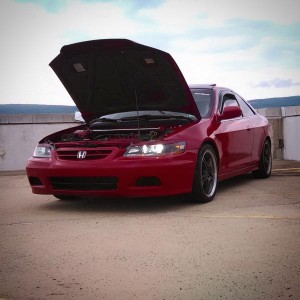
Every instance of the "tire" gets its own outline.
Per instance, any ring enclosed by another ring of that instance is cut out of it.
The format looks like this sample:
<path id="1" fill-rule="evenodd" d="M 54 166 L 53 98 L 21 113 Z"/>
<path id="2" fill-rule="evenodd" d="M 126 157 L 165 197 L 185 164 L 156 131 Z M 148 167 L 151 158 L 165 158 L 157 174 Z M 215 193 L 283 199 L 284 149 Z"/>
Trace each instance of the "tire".
<path id="1" fill-rule="evenodd" d="M 212 146 L 208 145 L 204 145 L 200 150 L 198 156 L 194 177 L 193 190 L 191 195 L 194 202 L 202 203 L 206 203 L 212 201 L 216 193 L 217 186 L 218 180 L 218 164 L 217 157 L 215 151 Z"/>
<path id="2" fill-rule="evenodd" d="M 81 198 L 77 196 L 67 195 L 60 195 L 54 194 L 53 196 L 58 199 L 64 201 L 75 201 L 80 199 Z"/>
<path id="3" fill-rule="evenodd" d="M 254 171 L 253 174 L 256 178 L 266 178 L 270 177 L 272 168 L 272 157 L 271 144 L 269 140 L 265 140 L 262 151 L 259 163 L 259 169 Z"/>

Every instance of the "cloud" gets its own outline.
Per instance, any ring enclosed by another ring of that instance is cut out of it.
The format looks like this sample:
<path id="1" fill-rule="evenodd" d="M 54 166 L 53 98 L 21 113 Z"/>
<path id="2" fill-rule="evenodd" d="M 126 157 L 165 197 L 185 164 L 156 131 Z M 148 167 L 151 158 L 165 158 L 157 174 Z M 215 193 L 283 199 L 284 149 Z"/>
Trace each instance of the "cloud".
<path id="1" fill-rule="evenodd" d="M 236 69 L 244 70 L 249 69 L 255 69 L 264 65 L 270 67 L 279 65 L 286 69 L 300 69 L 300 17 L 292 10 L 296 8 L 295 1 L 288 1 L 288 6 L 282 1 L 276 1 L 275 5 L 261 13 L 267 1 L 254 1 L 257 6 L 247 2 L 243 8 L 239 2 L 231 0 L 221 9 L 216 5 L 217 1 L 206 2 L 189 0 L 185 2 L 174 0 L 169 0 L 155 9 L 144 9 L 139 12 L 140 17 L 144 16 L 153 22 L 140 37 L 142 42 L 155 44 L 154 46 L 163 47 L 164 50 L 174 53 L 178 52 L 193 53 L 198 53 L 200 58 L 207 54 L 216 57 L 223 53 L 225 59 L 220 62 L 225 70 L 230 71 Z"/>
<path id="2" fill-rule="evenodd" d="M 67 6 L 67 5 L 69 1 L 67 0 L 14 0 L 21 3 L 30 3 L 34 5 L 37 5 L 41 7 L 46 11 L 50 13 L 56 13 L 60 11 Z"/>
<path id="3" fill-rule="evenodd" d="M 46 12 L 51 13 L 58 13 L 63 9 L 69 7 L 77 2 L 81 2 L 86 4 L 90 4 L 109 3 L 113 4 L 116 6 L 124 7 L 124 8 L 132 13 L 134 13 L 141 9 L 146 8 L 155 8 L 165 1 L 163 0 L 149 0 L 145 1 L 133 0 L 128 0 L 124 1 L 120 0 L 15 0 L 16 2 L 23 3 L 30 3 L 42 7 Z"/>
<path id="4" fill-rule="evenodd" d="M 291 87 L 300 86 L 300 82 L 294 82 L 293 80 L 289 79 L 283 79 L 278 78 L 268 81 L 262 81 L 255 85 L 251 85 L 255 88 L 272 88 L 270 87 L 279 88 L 284 88 Z"/>
<path id="5" fill-rule="evenodd" d="M 65 103 L 72 104 L 70 98 L 47 64 L 56 56 L 63 45 L 91 39 L 116 38 L 127 38 L 168 52 L 174 57 L 189 83 L 214 82 L 235 89 L 247 99 L 272 96 L 272 92 L 286 96 L 300 93 L 299 85 L 292 85 L 288 87 L 276 88 L 274 83 L 268 88 L 258 84 L 265 82 L 270 82 L 275 78 L 279 78 L 297 83 L 300 77 L 300 20 L 298 0 L 274 0 L 271 7 L 268 0 L 256 0 L 244 2 L 239 0 L 227 0 L 225 7 L 222 0 L 185 0 L 152 0 L 146 1 L 130 0 L 0 0 L 0 18 L 1 50 L 0 64 L 2 68 L 0 79 L 2 86 L 1 101 L 14 101 L 30 99 L 32 103 L 60 103 L 61 98 Z"/>

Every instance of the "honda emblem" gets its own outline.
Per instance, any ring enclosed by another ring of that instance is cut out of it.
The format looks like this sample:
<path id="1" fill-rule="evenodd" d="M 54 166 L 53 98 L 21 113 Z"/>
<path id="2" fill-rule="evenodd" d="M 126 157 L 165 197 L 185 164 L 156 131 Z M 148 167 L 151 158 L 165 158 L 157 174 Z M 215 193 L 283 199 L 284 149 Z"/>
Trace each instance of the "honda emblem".
<path id="1" fill-rule="evenodd" d="M 86 157 L 87 153 L 86 151 L 79 151 L 77 154 L 77 158 L 80 159 L 84 159 Z"/>

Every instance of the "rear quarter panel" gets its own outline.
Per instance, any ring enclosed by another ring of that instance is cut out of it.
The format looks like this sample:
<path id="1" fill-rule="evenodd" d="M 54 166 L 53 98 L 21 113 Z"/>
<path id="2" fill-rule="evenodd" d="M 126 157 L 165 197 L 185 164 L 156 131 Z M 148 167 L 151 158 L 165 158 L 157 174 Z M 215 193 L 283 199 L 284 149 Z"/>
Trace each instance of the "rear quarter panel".
<path id="1" fill-rule="evenodd" d="M 263 144 L 265 140 L 268 135 L 271 139 L 272 133 L 272 129 L 266 118 L 258 114 L 257 114 L 250 118 L 249 117 L 249 121 L 251 125 L 254 135 L 253 144 L 252 159 L 255 163 L 259 162 L 262 150 Z"/>

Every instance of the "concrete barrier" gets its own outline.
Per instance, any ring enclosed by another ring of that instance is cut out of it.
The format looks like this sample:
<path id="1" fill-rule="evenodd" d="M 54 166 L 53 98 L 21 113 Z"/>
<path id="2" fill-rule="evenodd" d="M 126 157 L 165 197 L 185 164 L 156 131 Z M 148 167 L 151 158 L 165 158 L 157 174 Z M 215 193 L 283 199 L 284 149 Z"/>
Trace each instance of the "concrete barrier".
<path id="1" fill-rule="evenodd" d="M 78 125 L 78 122 L 75 122 L 74 118 L 74 114 L 48 114 L 26 115 L 0 115 L 0 171 L 25 170 L 27 159 L 32 156 L 35 147 L 42 138 L 57 131 Z"/>
<path id="2" fill-rule="evenodd" d="M 44 137 L 57 131 L 75 126 L 80 122 L 76 122 L 74 114 L 46 114 L 16 115 L 12 114 L 8 115 L 0 115 L 0 171 L 24 170 L 26 165 L 27 159 L 32 156 L 33 151 L 38 142 Z M 268 118 L 273 128 L 273 157 L 277 159 L 284 159 L 300 161 L 300 106 L 295 107 L 278 108 L 266 109 L 259 109 L 258 112 Z"/>
<path id="3" fill-rule="evenodd" d="M 273 157 L 277 159 L 292 160 L 300 161 L 300 106 L 292 106 L 288 107 L 260 109 L 256 110 L 261 114 L 267 117 L 272 126 L 273 130 Z"/>

